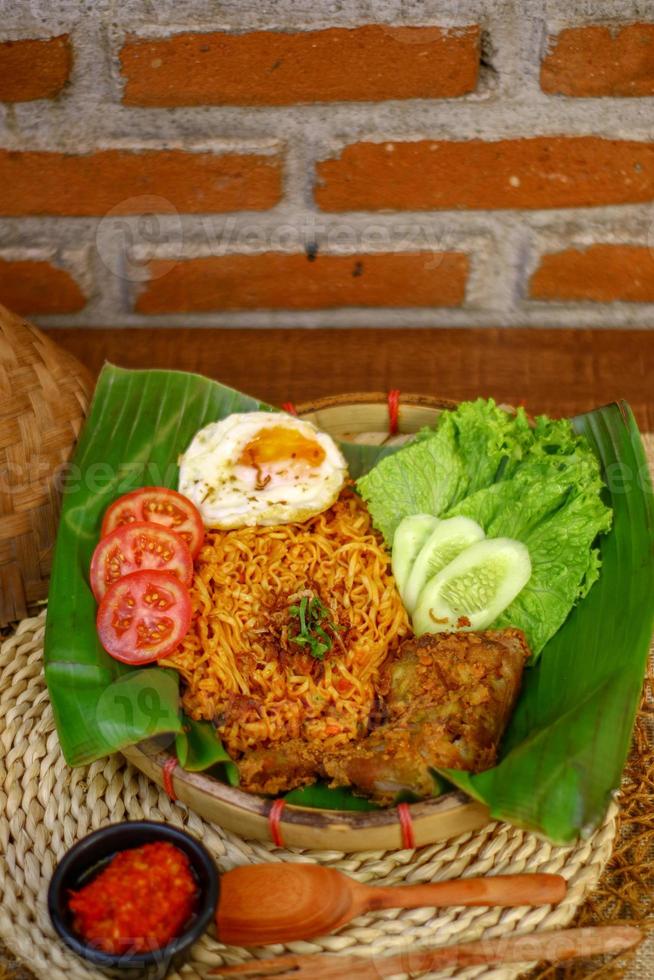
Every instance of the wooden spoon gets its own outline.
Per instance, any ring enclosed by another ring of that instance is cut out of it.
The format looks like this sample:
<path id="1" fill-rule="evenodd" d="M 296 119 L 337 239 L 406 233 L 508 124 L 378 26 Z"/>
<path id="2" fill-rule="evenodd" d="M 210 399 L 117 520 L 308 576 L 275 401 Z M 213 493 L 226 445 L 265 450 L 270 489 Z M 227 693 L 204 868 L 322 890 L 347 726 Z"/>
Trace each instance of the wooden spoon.
<path id="1" fill-rule="evenodd" d="M 360 883 L 336 870 L 318 865 L 278 863 L 240 867 L 221 875 L 219 901 L 216 917 L 218 938 L 226 944 L 247 946 L 306 939 L 334 931 L 358 915 L 375 909 L 459 906 L 535 906 L 559 903 L 566 894 L 566 880 L 558 875 L 530 874 L 461 879 L 427 884 L 395 886 L 371 886 Z"/>
<path id="2" fill-rule="evenodd" d="M 340 980 L 344 977 L 360 980 L 373 980 L 405 973 L 413 975 L 427 971 L 438 971 L 448 967 L 464 968 L 473 965 L 548 961 L 553 963 L 605 954 L 616 954 L 631 948 L 643 938 L 640 930 L 626 923 L 612 926 L 586 927 L 520 935 L 513 935 L 435 948 L 418 948 L 396 955 L 370 958 L 324 954 L 291 955 L 262 960 L 253 960 L 234 966 L 224 966 L 209 970 L 210 975 L 241 978 L 260 976 L 320 980 Z"/>

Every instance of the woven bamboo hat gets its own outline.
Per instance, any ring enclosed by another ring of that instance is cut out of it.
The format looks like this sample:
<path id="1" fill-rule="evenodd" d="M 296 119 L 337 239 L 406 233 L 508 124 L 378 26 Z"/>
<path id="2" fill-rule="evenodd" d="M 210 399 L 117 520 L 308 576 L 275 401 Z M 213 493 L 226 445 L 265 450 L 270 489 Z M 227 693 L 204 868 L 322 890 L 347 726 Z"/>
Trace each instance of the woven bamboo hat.
<path id="1" fill-rule="evenodd" d="M 51 341 L 39 330 L 0 305 L 0 625 L 26 617 L 30 605 L 46 596 L 51 559 L 58 518 L 62 469 L 69 458 L 86 411 L 93 387 L 91 376 L 78 361 Z"/>

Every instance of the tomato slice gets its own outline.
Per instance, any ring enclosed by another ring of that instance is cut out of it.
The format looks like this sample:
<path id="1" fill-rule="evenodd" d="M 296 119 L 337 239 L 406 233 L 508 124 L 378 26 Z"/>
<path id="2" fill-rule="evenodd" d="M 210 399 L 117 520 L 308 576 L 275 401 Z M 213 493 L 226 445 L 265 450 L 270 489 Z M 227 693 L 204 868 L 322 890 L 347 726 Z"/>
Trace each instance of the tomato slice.
<path id="1" fill-rule="evenodd" d="M 171 571 L 187 586 L 191 584 L 193 573 L 193 560 L 187 543 L 180 535 L 166 527 L 148 522 L 138 522 L 120 526 L 101 539 L 94 552 L 90 568 L 90 582 L 95 598 L 99 601 L 110 586 L 120 578 L 135 571 L 147 569 Z"/>
<path id="2" fill-rule="evenodd" d="M 129 664 L 144 664 L 160 659 L 175 649 L 187 633 L 191 619 L 191 603 L 188 589 L 172 572 L 141 569 L 123 577 L 108 588 L 100 603 L 97 618 L 97 628 L 100 640 L 106 651 L 116 659 Z"/>
<path id="3" fill-rule="evenodd" d="M 204 527 L 202 519 L 197 509 L 189 499 L 175 491 L 164 487 L 143 487 L 120 497 L 107 508 L 102 523 L 101 534 L 102 538 L 120 525 L 146 521 L 165 526 L 173 530 L 182 536 L 188 545 L 193 557 L 197 555 L 202 545 L 204 537 Z"/>

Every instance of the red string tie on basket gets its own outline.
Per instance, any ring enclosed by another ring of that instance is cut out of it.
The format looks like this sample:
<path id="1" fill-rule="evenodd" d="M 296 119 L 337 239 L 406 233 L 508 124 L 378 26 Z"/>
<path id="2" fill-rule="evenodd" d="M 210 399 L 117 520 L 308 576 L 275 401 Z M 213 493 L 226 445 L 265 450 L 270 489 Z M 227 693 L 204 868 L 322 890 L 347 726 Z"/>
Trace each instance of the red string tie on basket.
<path id="1" fill-rule="evenodd" d="M 176 802 L 178 798 L 173 787 L 172 774 L 177 767 L 178 761 L 175 756 L 172 756 L 167 759 L 163 766 L 163 788 L 166 793 L 172 802 Z"/>
<path id="2" fill-rule="evenodd" d="M 268 815 L 268 821 L 271 838 L 274 844 L 279 847 L 284 846 L 281 830 L 281 815 L 286 802 L 282 799 L 278 799 L 273 802 Z"/>
<path id="3" fill-rule="evenodd" d="M 298 414 L 295 406 L 292 402 L 288 401 L 289 402 L 283 402 L 281 406 L 282 410 L 294 416 Z"/>
<path id="4" fill-rule="evenodd" d="M 406 849 L 414 849 L 416 845 L 410 808 L 407 803 L 400 803 L 397 807 L 397 812 L 401 830 L 403 847 Z"/>
<path id="5" fill-rule="evenodd" d="M 389 428 L 390 435 L 396 435 L 399 427 L 399 411 L 400 389 L 391 389 L 388 393 Z"/>

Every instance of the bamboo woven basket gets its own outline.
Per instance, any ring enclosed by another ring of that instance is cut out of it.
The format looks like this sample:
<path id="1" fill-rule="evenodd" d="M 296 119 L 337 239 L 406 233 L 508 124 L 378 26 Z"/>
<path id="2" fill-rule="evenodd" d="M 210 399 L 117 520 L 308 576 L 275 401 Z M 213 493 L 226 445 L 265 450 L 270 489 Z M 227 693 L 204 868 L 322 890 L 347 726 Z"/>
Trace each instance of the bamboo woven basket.
<path id="1" fill-rule="evenodd" d="M 311 849 L 333 849 L 347 852 L 394 849 L 413 844 L 420 846 L 481 828 L 490 820 L 487 809 L 457 791 L 435 799 L 411 805 L 409 809 L 410 829 L 407 836 L 407 812 L 392 808 L 368 812 L 347 812 L 310 809 L 286 804 L 281 811 L 271 800 L 238 790 L 202 773 L 189 773 L 175 765 L 176 760 L 155 739 L 122 750 L 127 759 L 176 798 L 206 819 L 243 837 L 265 840 L 273 839 L 287 847 Z M 421 395 L 403 394 L 396 413 L 392 397 L 382 393 L 359 393 L 325 398 L 296 406 L 295 412 L 337 438 L 370 444 L 404 441 L 408 435 L 433 422 L 442 409 L 454 407 L 455 403 Z M 396 434 L 389 435 L 389 420 L 396 429 Z"/>
<path id="2" fill-rule="evenodd" d="M 92 377 L 78 361 L 51 341 L 37 329 L 0 305 L 0 626 L 26 617 L 30 606 L 47 595 L 50 566 L 58 519 L 62 470 L 70 456 L 93 389 Z"/>

